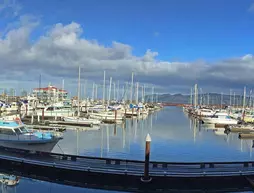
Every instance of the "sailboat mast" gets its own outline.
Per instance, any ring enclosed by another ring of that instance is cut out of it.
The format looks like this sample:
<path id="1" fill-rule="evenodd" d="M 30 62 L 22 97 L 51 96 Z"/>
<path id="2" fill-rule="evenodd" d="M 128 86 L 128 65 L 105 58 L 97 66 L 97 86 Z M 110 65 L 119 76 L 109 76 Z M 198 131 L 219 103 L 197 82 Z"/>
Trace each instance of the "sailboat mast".
<path id="1" fill-rule="evenodd" d="M 104 74 L 103 85 L 103 107 L 105 104 L 105 91 L 106 77 L 106 73 L 104 70 Z"/>
<path id="2" fill-rule="evenodd" d="M 137 81 L 136 86 L 136 104 L 138 104 L 139 90 L 138 91 L 139 87 L 139 83 Z"/>
<path id="3" fill-rule="evenodd" d="M 78 116 L 80 116 L 80 67 L 79 65 L 79 69 L 78 80 Z"/>
<path id="4" fill-rule="evenodd" d="M 133 93 L 132 95 L 133 87 L 133 83 L 134 73 L 132 72 L 131 84 L 130 93 L 130 103 L 132 103 L 132 97 Z"/>
<path id="5" fill-rule="evenodd" d="M 109 106 L 111 94 L 111 87 L 112 81 L 112 77 L 110 77 L 109 89 L 108 98 L 108 106 Z"/>
<path id="6" fill-rule="evenodd" d="M 62 101 L 64 101 L 64 78 L 62 81 Z"/>

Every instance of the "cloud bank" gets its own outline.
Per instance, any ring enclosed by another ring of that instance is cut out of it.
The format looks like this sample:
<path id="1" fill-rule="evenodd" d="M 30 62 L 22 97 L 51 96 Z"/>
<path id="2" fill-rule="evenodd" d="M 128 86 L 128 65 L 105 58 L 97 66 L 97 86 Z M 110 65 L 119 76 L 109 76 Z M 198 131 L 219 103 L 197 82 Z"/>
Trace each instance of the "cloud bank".
<path id="1" fill-rule="evenodd" d="M 156 85 L 166 91 L 177 87 L 182 88 L 182 91 L 197 82 L 204 87 L 211 88 L 238 88 L 244 85 L 248 85 L 252 86 L 254 79 L 254 57 L 250 54 L 240 57 L 232 58 L 210 63 L 205 61 L 183 62 L 174 62 L 158 60 L 157 57 L 160 53 L 147 49 L 142 56 L 137 56 L 133 55 L 131 45 L 124 44 L 120 42 L 115 41 L 109 46 L 102 45 L 98 41 L 86 39 L 83 27 L 79 23 L 73 22 L 66 25 L 58 23 L 51 27 L 47 32 L 36 39 L 32 39 L 31 35 L 40 22 L 35 18 L 27 15 L 19 17 L 19 23 L 6 30 L 0 38 L 0 63 L 1 70 L 0 81 L 6 85 L 13 85 L 16 80 L 15 86 L 23 87 L 21 82 L 24 82 L 26 87 L 33 87 L 37 85 L 39 74 L 43 75 L 45 82 L 54 81 L 61 82 L 62 78 L 73 83 L 77 80 L 78 65 L 82 67 L 82 76 L 84 79 L 101 81 L 103 78 L 103 70 L 106 70 L 108 76 L 112 76 L 113 80 L 130 81 L 131 73 L 135 72 L 135 81 Z"/>

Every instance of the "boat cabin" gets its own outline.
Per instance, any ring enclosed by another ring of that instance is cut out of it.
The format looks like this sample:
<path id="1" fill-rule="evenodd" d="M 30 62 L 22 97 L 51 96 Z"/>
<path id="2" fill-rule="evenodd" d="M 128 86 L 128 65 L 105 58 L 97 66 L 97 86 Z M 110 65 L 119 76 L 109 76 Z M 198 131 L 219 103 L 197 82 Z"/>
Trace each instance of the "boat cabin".
<path id="1" fill-rule="evenodd" d="M 20 135 L 25 134 L 30 132 L 25 128 L 25 126 L 24 125 L 20 125 L 14 121 L 2 121 L 4 122 L 0 122 L 0 134 L 9 135 Z"/>

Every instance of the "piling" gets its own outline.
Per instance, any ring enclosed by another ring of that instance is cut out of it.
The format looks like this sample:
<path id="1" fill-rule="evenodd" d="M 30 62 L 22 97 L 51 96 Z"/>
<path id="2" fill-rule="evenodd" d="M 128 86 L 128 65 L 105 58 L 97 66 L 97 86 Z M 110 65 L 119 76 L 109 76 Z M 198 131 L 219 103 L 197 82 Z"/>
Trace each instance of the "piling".
<path id="1" fill-rule="evenodd" d="M 34 120 L 34 115 L 32 113 L 31 120 L 31 124 L 33 124 Z"/>
<path id="2" fill-rule="evenodd" d="M 117 133 L 116 129 L 117 131 L 117 125 L 115 123 L 114 128 L 114 135 L 115 137 Z"/>
<path id="3" fill-rule="evenodd" d="M 147 134 L 146 139 L 145 157 L 144 171 L 144 175 L 145 176 L 141 177 L 141 181 L 144 182 L 149 183 L 147 182 L 151 182 L 152 178 L 150 177 L 149 176 L 149 171 L 150 155 L 150 148 L 151 138 L 149 134 Z"/>
<path id="4" fill-rule="evenodd" d="M 28 107 L 26 103 L 25 108 L 25 113 L 27 117 L 27 115 Z"/>
<path id="5" fill-rule="evenodd" d="M 117 121 L 117 110 L 115 110 L 115 124 Z"/>
<path id="6" fill-rule="evenodd" d="M 44 108 L 42 108 L 42 121 L 44 121 Z"/>

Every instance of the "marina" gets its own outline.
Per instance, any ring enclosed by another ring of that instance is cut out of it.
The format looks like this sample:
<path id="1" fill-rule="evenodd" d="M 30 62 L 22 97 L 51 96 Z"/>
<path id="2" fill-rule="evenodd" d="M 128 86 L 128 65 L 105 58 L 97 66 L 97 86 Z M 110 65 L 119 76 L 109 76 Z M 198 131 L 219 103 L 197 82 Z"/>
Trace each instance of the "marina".
<path id="1" fill-rule="evenodd" d="M 114 193 L 173 193 L 177 192 L 190 193 L 234 193 L 238 192 L 245 193 L 254 192 L 254 82 L 253 25 L 254 3 L 252 0 L 234 2 L 229 0 L 219 1 L 186 0 L 170 1 L 141 0 L 135 1 L 59 1 L 53 0 L 46 3 L 41 0 L 3 0 L 0 4 L 0 61 L 0 193 L 71 193 Z"/>
<path id="2" fill-rule="evenodd" d="M 157 175 L 161 176 L 174 178 L 178 175 L 178 180 L 174 179 L 175 186 L 159 186 L 167 190 L 171 188 L 176 189 L 181 189 L 176 185 L 182 183 L 179 177 L 188 175 L 190 178 L 200 176 L 204 177 L 204 171 L 206 176 L 217 176 L 217 178 L 224 176 L 222 180 L 224 185 L 222 188 L 234 188 L 228 187 L 226 176 L 235 176 L 237 183 L 236 187 L 242 190 L 249 189 L 252 187 L 245 178 L 239 178 L 236 176 L 246 176 L 250 180 L 253 171 L 252 166 L 253 161 L 252 152 L 253 140 L 249 139 L 238 139 L 238 133 L 224 134 L 225 128 L 212 128 L 189 115 L 184 112 L 183 108 L 179 107 L 165 107 L 162 109 L 150 114 L 144 119 L 140 118 L 126 119 L 123 124 L 101 124 L 98 130 L 82 130 L 84 127 L 73 129 L 67 127 L 63 133 L 63 137 L 53 149 L 52 154 L 42 153 L 43 157 L 32 154 L 23 158 L 18 158 L 17 153 L 7 152 L 2 148 L 2 165 L 4 165 L 3 159 L 9 159 L 13 161 L 25 163 L 27 159 L 31 165 L 34 161 L 42 167 L 50 167 L 53 161 L 55 163 L 51 166 L 60 167 L 65 167 L 65 160 L 69 160 L 67 168 L 76 163 L 70 168 L 85 171 L 89 168 L 90 171 L 103 173 L 106 170 L 107 175 L 120 174 L 128 175 L 132 181 L 132 190 L 145 189 L 139 179 L 131 176 L 143 176 L 145 141 L 148 132 L 152 139 L 151 143 L 150 174 L 155 180 Z M 2 170 L 17 175 L 22 174 L 27 177 L 58 183 L 86 187 L 98 187 L 91 181 L 86 186 L 80 181 L 76 180 L 71 182 L 70 179 L 63 179 L 57 182 L 53 180 L 52 176 L 47 176 L 40 174 L 28 175 L 25 170 L 21 170 L 14 165 L 5 168 L 11 168 L 15 167 L 17 172 Z M 113 177 L 108 176 L 113 180 L 112 182 L 106 181 L 109 189 L 120 189 L 115 187 Z M 193 184 L 200 183 L 192 180 L 187 183 Z M 127 184 L 122 184 L 122 188 L 126 186 L 131 187 Z M 211 187 L 207 184 L 211 189 L 218 188 L 217 186 Z M 213 183 L 211 178 L 208 183 Z M 105 187 L 101 183 L 99 187 Z M 54 171 L 48 172 L 53 175 Z M 67 176 L 64 173 L 60 176 Z M 57 158 L 58 155 L 63 158 Z M 163 149 L 160 147 L 168 147 Z M 81 159 L 85 161 L 77 161 Z M 202 189 L 202 187 L 196 187 Z"/>

